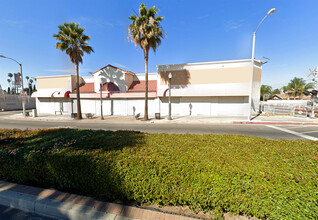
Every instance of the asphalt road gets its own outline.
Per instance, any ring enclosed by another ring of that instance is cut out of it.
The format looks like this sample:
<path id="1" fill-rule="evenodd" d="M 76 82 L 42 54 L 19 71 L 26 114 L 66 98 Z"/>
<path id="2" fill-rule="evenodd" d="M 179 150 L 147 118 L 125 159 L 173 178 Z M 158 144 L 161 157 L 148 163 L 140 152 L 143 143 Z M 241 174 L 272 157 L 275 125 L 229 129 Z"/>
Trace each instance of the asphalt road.
<path id="1" fill-rule="evenodd" d="M 20 209 L 16 209 L 0 205 L 0 220 L 59 220 L 56 218 L 52 218 L 44 216 L 29 212 L 18 210 Z"/>
<path id="2" fill-rule="evenodd" d="M 90 122 L 86 121 L 70 121 L 66 122 L 60 121 L 46 121 L 20 120 L 8 119 L 5 117 L 0 117 L 0 128 L 6 128 L 29 129 L 65 127 L 83 129 L 92 129 L 96 130 L 100 129 L 107 130 L 133 130 L 151 133 L 183 133 L 206 134 L 233 134 L 253 136 L 272 139 L 291 139 L 314 140 L 318 140 L 318 126 L 309 125 L 307 126 L 297 125 L 290 126 L 274 125 L 276 126 L 268 125 L 252 125 L 218 124 L 189 124 L 167 123 L 168 124 L 160 123 L 138 123 L 116 122 L 98 122 L 94 121 Z"/>

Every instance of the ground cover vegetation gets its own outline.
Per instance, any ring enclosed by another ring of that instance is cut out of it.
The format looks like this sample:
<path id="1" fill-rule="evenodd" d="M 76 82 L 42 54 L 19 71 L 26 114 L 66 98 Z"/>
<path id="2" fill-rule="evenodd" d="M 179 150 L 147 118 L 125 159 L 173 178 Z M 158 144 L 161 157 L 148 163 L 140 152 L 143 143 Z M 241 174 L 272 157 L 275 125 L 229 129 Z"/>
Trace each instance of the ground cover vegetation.
<path id="1" fill-rule="evenodd" d="M 271 140 L 254 137 L 234 135 L 153 134 L 148 134 L 130 131 L 101 131 L 62 129 L 36 130 L 12 130 L 2 129 L 0 133 L 0 173 L 2 178 L 21 183 L 42 186 L 51 186 L 68 191 L 91 196 L 108 201 L 127 201 L 134 200 L 141 204 L 146 203 L 164 205 L 188 206 L 197 211 L 204 210 L 210 212 L 215 216 L 222 216 L 224 212 L 253 216 L 264 219 L 316 219 L 318 212 L 318 143 L 313 141 L 289 140 Z"/>

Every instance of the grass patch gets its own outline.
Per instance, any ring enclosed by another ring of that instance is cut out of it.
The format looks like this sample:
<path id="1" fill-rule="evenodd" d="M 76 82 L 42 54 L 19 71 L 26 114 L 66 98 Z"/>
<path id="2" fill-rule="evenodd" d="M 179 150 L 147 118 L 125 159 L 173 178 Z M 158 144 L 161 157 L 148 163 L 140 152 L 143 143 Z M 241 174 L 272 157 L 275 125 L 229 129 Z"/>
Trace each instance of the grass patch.
<path id="1" fill-rule="evenodd" d="M 204 210 L 219 216 L 226 212 L 263 218 L 276 219 L 315 219 L 318 213 L 318 143 L 313 141 L 287 140 L 271 140 L 254 137 L 234 135 L 155 134 L 150 134 L 128 131 L 101 131 L 67 129 L 29 130 L 24 131 L 1 129 L 0 134 L 0 173 L 5 179 L 21 183 L 42 186 L 52 186 L 68 191 L 93 196 L 99 199 L 110 201 L 118 200 L 125 201 L 134 200 L 140 203 L 167 205 L 189 206 L 196 211 Z"/>

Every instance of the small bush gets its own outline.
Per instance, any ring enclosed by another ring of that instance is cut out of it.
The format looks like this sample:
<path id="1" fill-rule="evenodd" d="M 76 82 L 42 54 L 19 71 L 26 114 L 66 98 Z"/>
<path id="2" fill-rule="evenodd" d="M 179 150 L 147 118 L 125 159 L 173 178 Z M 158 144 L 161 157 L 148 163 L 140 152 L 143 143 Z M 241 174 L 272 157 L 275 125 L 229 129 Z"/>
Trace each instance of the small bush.
<path id="1" fill-rule="evenodd" d="M 211 212 L 220 217 L 224 212 L 228 212 L 258 217 L 264 219 L 315 219 L 318 215 L 318 143 L 313 141 L 287 140 L 271 140 L 253 137 L 230 135 L 150 134 L 128 131 L 102 131 L 59 129 L 24 131 L 2 129 L 0 133 L 0 173 L 5 179 L 21 183 L 42 186 L 52 186 L 68 191 L 96 197 L 108 201 L 119 200 L 123 201 L 134 200 L 140 203 L 144 202 L 162 205 L 186 205 L 197 211 L 202 210 Z"/>

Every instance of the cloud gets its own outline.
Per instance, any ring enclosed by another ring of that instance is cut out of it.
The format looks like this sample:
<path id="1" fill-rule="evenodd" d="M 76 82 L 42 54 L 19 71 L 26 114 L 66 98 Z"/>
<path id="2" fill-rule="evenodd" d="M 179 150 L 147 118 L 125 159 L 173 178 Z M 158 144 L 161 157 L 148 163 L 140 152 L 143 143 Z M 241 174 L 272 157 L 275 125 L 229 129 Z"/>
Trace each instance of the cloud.
<path id="1" fill-rule="evenodd" d="M 204 19 L 209 17 L 209 14 L 204 14 L 206 15 L 202 15 L 197 18 L 199 19 Z"/>
<path id="2" fill-rule="evenodd" d="M 78 17 L 80 18 L 75 19 L 75 21 L 88 23 L 93 24 L 100 27 L 113 27 L 119 24 L 112 23 L 108 21 L 100 19 L 95 18 L 91 18 L 83 16 Z"/>
<path id="3" fill-rule="evenodd" d="M 128 70 L 129 68 L 124 65 L 123 65 L 119 63 L 114 62 L 114 64 L 113 62 L 114 66 L 122 68 Z"/>
<path id="4" fill-rule="evenodd" d="M 11 26 L 19 27 L 23 27 L 25 25 L 31 24 L 31 22 L 26 20 L 16 20 L 6 19 L 2 19 L 1 21 L 0 19 L 0 23 L 3 24 Z"/>
<path id="5" fill-rule="evenodd" d="M 246 20 L 242 19 L 236 22 L 232 21 L 228 21 L 225 26 L 225 31 L 227 32 L 229 31 L 238 29 L 244 26 L 246 26 L 245 21 Z"/>

